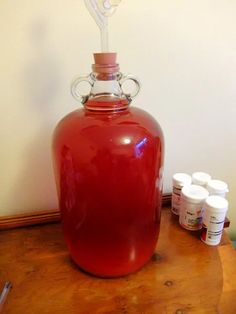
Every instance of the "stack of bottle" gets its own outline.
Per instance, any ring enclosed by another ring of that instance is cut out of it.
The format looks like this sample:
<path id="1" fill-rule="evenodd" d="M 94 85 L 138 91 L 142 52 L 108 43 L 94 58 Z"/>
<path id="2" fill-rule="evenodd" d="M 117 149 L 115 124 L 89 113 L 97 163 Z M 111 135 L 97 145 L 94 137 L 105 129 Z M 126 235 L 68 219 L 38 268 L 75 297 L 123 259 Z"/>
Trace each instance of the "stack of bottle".
<path id="1" fill-rule="evenodd" d="M 218 180 L 213 180 L 209 174 L 202 172 L 196 172 L 191 176 L 185 173 L 176 173 L 173 177 L 173 183 L 172 204 L 171 209 L 174 214 L 179 216 L 179 222 L 182 227 L 188 230 L 193 231 L 201 230 L 201 240 L 209 245 L 218 245 L 220 242 L 224 226 L 225 219 L 228 208 L 228 202 L 226 199 L 226 195 L 228 191 L 228 187 L 225 182 Z"/>

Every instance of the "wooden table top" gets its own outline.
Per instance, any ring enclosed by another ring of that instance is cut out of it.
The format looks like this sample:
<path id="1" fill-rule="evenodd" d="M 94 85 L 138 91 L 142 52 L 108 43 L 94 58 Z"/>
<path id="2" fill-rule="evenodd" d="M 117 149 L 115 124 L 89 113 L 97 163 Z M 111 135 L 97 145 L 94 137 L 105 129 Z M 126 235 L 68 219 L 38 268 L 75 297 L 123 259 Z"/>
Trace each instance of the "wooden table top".
<path id="1" fill-rule="evenodd" d="M 82 314 L 86 313 L 93 314 L 115 313 L 126 314 L 132 313 L 139 314 L 164 314 L 209 313 L 236 314 L 236 308 L 236 260 L 235 251 L 225 233 L 220 247 L 211 247 L 206 245 L 199 240 L 196 233 L 192 233 L 180 228 L 176 219 L 172 217 L 168 209 L 163 209 L 160 235 L 156 251 L 151 260 L 137 273 L 118 279 L 103 279 L 92 277 L 79 270 L 70 259 L 63 239 L 60 224 L 52 224 L 4 231 L 0 231 L 0 287 L 7 281 L 11 281 L 13 286 L 3 310 L 2 314 L 38 314 L 55 313 Z"/>

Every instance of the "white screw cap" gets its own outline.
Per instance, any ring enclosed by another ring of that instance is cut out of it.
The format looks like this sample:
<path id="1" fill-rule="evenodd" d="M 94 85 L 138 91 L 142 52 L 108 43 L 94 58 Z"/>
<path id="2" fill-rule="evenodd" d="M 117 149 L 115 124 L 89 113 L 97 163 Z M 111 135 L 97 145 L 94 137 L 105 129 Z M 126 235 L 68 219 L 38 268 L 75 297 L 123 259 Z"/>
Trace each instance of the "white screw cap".
<path id="1" fill-rule="evenodd" d="M 192 174 L 192 178 L 193 184 L 194 184 L 206 187 L 208 183 L 211 179 L 211 177 L 208 173 L 202 172 L 196 172 Z"/>
<path id="2" fill-rule="evenodd" d="M 185 173 L 177 173 L 175 174 L 174 174 L 172 179 L 173 183 L 174 186 L 178 187 L 182 187 L 186 185 L 190 185 L 192 182 L 192 180 L 191 176 Z"/>

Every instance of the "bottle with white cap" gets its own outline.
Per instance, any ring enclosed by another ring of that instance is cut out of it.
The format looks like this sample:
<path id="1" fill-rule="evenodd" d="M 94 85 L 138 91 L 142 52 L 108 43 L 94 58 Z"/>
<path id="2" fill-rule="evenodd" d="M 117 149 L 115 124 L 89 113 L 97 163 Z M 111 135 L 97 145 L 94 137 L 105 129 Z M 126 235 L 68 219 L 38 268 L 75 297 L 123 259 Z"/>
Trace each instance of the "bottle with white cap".
<path id="1" fill-rule="evenodd" d="M 228 209 L 228 201 L 224 198 L 220 196 L 214 195 L 207 197 L 204 207 L 203 222 L 203 227 L 201 233 L 201 240 L 207 244 L 210 245 L 218 245 L 220 242 L 222 235 L 226 213 Z"/>
<path id="2" fill-rule="evenodd" d="M 227 183 L 224 182 L 219 180 L 211 180 L 208 182 L 207 189 L 208 190 L 210 195 L 217 195 L 223 197 L 225 197 L 227 192 L 229 192 Z"/>
<path id="3" fill-rule="evenodd" d="M 211 177 L 208 173 L 202 172 L 194 172 L 192 175 L 192 182 L 194 185 L 198 185 L 202 186 L 206 188 L 208 183 L 211 179 Z"/>
<path id="4" fill-rule="evenodd" d="M 195 231 L 200 230 L 202 227 L 202 216 L 203 206 L 206 199 L 209 195 L 209 192 L 203 187 L 196 185 L 189 185 L 191 186 L 186 186 L 182 188 L 181 195 L 180 211 L 179 220 L 180 225 L 184 228 L 188 230 Z"/>
<path id="5" fill-rule="evenodd" d="M 182 188 L 187 185 L 191 185 L 192 180 L 190 175 L 189 175 L 185 173 L 178 173 L 174 174 L 172 179 L 173 185 L 172 199 L 172 203 L 171 210 L 174 214 L 179 215 L 180 204 L 181 192 Z"/>

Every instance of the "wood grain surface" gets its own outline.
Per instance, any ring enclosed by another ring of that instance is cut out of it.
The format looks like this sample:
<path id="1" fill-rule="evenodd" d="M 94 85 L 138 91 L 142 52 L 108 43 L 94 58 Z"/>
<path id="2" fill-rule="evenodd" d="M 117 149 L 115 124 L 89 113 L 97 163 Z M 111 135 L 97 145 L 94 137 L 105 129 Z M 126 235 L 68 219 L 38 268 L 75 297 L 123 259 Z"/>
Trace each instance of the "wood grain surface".
<path id="1" fill-rule="evenodd" d="M 225 234 L 221 247 L 210 247 L 201 242 L 196 233 L 191 233 L 180 228 L 177 221 L 171 215 L 169 209 L 164 209 L 162 215 L 161 232 L 156 251 L 151 260 L 137 273 L 118 279 L 102 279 L 93 277 L 81 271 L 70 259 L 62 235 L 60 224 L 52 224 L 4 231 L 0 231 L 0 287 L 7 281 L 11 281 L 13 285 L 2 314 L 39 314 L 56 313 L 81 314 L 88 313 L 92 314 L 115 313 L 126 314 L 130 313 L 141 314 L 156 314 L 215 313 L 230 314 L 236 313 L 235 294 L 234 286 L 230 285 L 230 277 L 235 276 L 234 270 L 235 264 L 226 263 L 228 268 L 225 274 L 223 259 L 229 260 L 235 254 L 233 248 L 229 254 L 230 242 Z M 227 255 L 223 251 L 227 249 Z M 227 310 L 224 304 L 228 304 Z"/>

